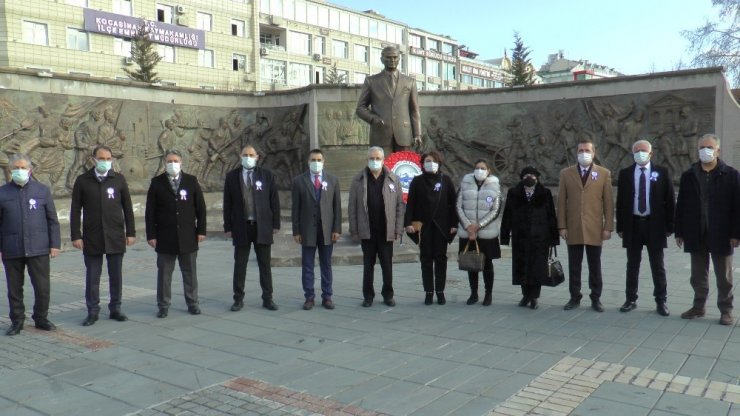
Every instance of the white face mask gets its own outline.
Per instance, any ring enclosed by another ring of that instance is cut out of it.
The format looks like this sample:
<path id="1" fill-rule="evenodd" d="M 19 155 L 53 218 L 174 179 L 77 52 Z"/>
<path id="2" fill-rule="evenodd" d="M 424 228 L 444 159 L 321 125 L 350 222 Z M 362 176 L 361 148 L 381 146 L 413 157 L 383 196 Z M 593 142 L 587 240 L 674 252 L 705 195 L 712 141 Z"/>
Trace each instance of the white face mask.
<path id="1" fill-rule="evenodd" d="M 714 149 L 707 148 L 703 148 L 699 150 L 699 158 L 702 163 L 709 163 L 713 162 L 715 158 Z"/>
<path id="2" fill-rule="evenodd" d="M 476 168 L 474 171 L 474 176 L 476 180 L 481 181 L 482 181 L 488 177 L 488 171 L 489 170 L 485 169 Z"/>
<path id="3" fill-rule="evenodd" d="M 650 156 L 649 152 L 642 151 L 638 151 L 633 154 L 634 161 L 639 165 L 645 165 L 650 160 Z"/>
<path id="4" fill-rule="evenodd" d="M 582 166 L 586 167 L 590 165 L 592 163 L 593 159 L 593 154 L 591 153 L 578 153 L 578 163 Z"/>
<path id="5" fill-rule="evenodd" d="M 167 174 L 173 177 L 175 177 L 180 173 L 181 169 L 181 163 L 177 162 L 168 162 L 166 165 L 166 170 Z"/>
<path id="6" fill-rule="evenodd" d="M 252 157 L 248 156 L 242 156 L 241 159 L 242 166 L 247 169 L 252 169 L 256 166 L 257 158 Z"/>
<path id="7" fill-rule="evenodd" d="M 437 173 L 439 166 L 439 164 L 435 162 L 429 161 L 428 162 L 424 162 L 424 170 L 429 173 Z"/>
<path id="8" fill-rule="evenodd" d="M 371 171 L 375 171 L 376 172 L 382 169 L 383 164 L 383 160 L 368 159 L 368 167 Z"/>
<path id="9" fill-rule="evenodd" d="M 26 169 L 22 169 L 18 168 L 11 171 L 11 177 L 14 183 L 18 185 L 24 185 L 29 181 L 30 171 Z"/>
<path id="10" fill-rule="evenodd" d="M 111 169 L 112 165 L 112 161 L 100 160 L 96 160 L 96 168 L 97 172 L 101 174 L 105 174 Z"/>
<path id="11" fill-rule="evenodd" d="M 315 161 L 310 161 L 309 164 L 309 168 L 312 174 L 320 174 L 323 170 L 323 162 Z"/>

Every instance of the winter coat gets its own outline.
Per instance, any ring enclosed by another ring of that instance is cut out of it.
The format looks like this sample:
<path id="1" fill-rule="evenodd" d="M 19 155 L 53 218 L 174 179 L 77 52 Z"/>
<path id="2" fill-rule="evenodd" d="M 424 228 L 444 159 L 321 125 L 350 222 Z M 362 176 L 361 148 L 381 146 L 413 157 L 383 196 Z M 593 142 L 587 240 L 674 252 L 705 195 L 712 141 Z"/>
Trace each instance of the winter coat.
<path id="1" fill-rule="evenodd" d="M 60 228 L 54 203 L 48 187 L 32 178 L 22 187 L 11 181 L 0 187 L 0 248 L 3 259 L 9 259 L 40 256 L 49 254 L 51 248 L 59 249 L 61 245 L 60 236 Z"/>
<path id="2" fill-rule="evenodd" d="M 461 239 L 468 239 L 468 233 L 466 229 L 471 224 L 479 224 L 480 228 L 477 237 L 481 239 L 492 239 L 499 236 L 499 223 L 494 221 L 499 217 L 502 199 L 499 181 L 496 176 L 489 175 L 479 188 L 472 172 L 463 177 L 458 193 L 456 209 L 460 224 L 458 228 L 458 234 Z"/>
<path id="3" fill-rule="evenodd" d="M 603 242 L 602 235 L 604 231 L 614 231 L 614 204 L 610 170 L 594 164 L 584 186 L 582 182 L 578 165 L 571 166 L 563 169 L 560 173 L 559 188 L 557 207 L 558 229 L 567 229 L 567 245 L 581 245 L 602 246 Z"/>
<path id="4" fill-rule="evenodd" d="M 371 174 L 367 168 L 363 168 L 352 180 L 350 187 L 348 212 L 350 235 L 356 236 L 360 239 L 371 239 L 371 231 L 367 203 L 367 177 Z M 404 207 L 402 190 L 400 180 L 384 165 L 384 178 L 382 192 L 385 210 L 386 226 L 386 241 L 393 241 L 403 232 Z"/>
<path id="5" fill-rule="evenodd" d="M 423 222 L 422 234 L 427 227 L 436 227 L 451 242 L 454 237 L 450 232 L 451 228 L 457 227 L 458 220 L 456 209 L 456 191 L 453 183 L 448 175 L 440 173 L 434 174 L 424 173 L 413 178 L 410 184 L 404 221 L 404 226 L 410 226 L 413 220 Z"/>
<path id="6" fill-rule="evenodd" d="M 257 244 L 268 245 L 273 244 L 273 230 L 279 230 L 281 225 L 280 220 L 280 205 L 278 192 L 273 173 L 269 170 L 259 167 L 255 167 L 251 184 L 255 203 L 255 218 L 257 229 Z M 243 178 L 243 168 L 239 167 L 228 173 L 225 179 L 223 198 L 223 208 L 224 232 L 232 232 L 232 245 L 239 247 L 244 247 L 250 244 L 247 234 L 248 230 L 245 214 L 241 185 Z"/>

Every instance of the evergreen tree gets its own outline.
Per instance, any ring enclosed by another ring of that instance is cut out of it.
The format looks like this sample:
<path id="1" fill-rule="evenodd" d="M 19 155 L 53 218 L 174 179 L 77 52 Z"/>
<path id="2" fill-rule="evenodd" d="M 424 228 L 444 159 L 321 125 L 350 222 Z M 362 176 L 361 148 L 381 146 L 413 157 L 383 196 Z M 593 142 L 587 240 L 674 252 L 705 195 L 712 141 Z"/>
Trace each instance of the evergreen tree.
<path id="1" fill-rule="evenodd" d="M 507 86 L 528 86 L 534 83 L 533 77 L 534 75 L 531 69 L 531 60 L 528 58 L 531 52 L 528 47 L 526 47 L 518 32 L 514 32 L 514 39 L 515 37 L 514 47 L 512 50 L 512 61 L 507 82 L 506 81 Z"/>
<path id="2" fill-rule="evenodd" d="M 337 68 L 336 61 L 329 70 L 324 79 L 324 83 L 329 84 L 342 84 L 346 83 L 346 74 L 340 74 Z"/>
<path id="3" fill-rule="evenodd" d="M 157 52 L 154 44 L 149 37 L 149 30 L 146 26 L 142 24 L 137 29 L 136 33 L 131 41 L 131 57 L 134 63 L 138 65 L 138 69 L 133 69 L 123 68 L 130 78 L 134 80 L 150 83 L 155 83 L 161 81 L 154 70 L 156 66 L 162 59 Z"/>

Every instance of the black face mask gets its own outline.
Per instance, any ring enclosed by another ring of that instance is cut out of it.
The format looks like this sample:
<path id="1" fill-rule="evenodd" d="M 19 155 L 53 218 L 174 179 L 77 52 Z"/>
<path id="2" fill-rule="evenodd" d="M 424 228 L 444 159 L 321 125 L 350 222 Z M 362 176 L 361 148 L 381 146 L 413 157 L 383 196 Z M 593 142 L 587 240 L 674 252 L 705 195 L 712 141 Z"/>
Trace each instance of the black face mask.
<path id="1" fill-rule="evenodd" d="M 522 180 L 523 185 L 527 187 L 533 187 L 536 183 L 536 179 L 535 179 L 531 177 L 527 177 Z"/>

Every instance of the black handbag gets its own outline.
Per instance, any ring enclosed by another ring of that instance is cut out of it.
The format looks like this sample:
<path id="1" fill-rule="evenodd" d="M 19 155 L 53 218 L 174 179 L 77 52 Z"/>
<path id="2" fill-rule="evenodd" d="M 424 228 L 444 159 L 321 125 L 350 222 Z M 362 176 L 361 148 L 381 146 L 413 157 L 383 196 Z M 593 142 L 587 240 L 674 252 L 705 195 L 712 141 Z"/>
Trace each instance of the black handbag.
<path id="1" fill-rule="evenodd" d="M 564 280 L 564 273 L 563 268 L 560 262 L 557 258 L 557 248 L 554 246 L 550 248 L 548 259 L 547 270 L 547 274 L 542 280 L 541 284 L 544 286 L 554 287 L 560 285 Z"/>
<path id="2" fill-rule="evenodd" d="M 459 269 L 464 271 L 475 272 L 479 272 L 483 270 L 485 261 L 485 254 L 480 252 L 477 240 L 475 240 L 475 251 L 468 251 L 471 239 L 468 241 L 463 252 L 459 254 L 458 259 Z"/>

